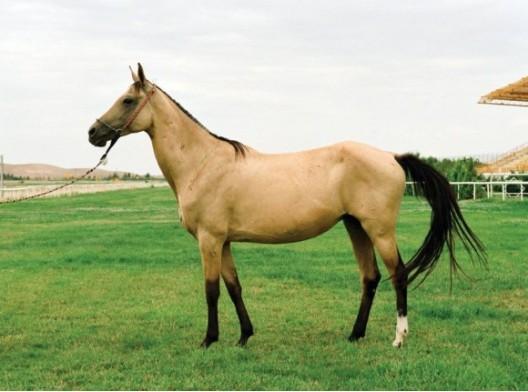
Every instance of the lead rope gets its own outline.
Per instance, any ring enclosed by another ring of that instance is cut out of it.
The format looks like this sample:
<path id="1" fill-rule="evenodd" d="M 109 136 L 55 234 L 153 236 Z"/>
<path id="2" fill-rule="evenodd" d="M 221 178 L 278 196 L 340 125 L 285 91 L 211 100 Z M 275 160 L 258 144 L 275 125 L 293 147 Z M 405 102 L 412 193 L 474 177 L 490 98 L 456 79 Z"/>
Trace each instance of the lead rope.
<path id="1" fill-rule="evenodd" d="M 96 170 L 100 165 L 104 164 L 109 153 L 112 148 L 116 143 L 120 136 L 119 134 L 112 139 L 110 144 L 106 151 L 101 157 L 98 163 L 92 168 L 88 170 L 82 175 L 70 181 L 52 189 L 46 191 L 31 195 L 16 199 L 0 201 L 0 204 L 4 204 L 15 203 L 32 199 L 44 196 L 57 191 L 73 184 L 85 178 L 90 174 Z"/>
<path id="2" fill-rule="evenodd" d="M 112 139 L 108 148 L 95 166 L 87 171 L 82 175 L 68 182 L 50 190 L 17 199 L 11 200 L 0 201 L 0 204 L 14 203 L 32 199 L 44 196 L 57 191 L 73 184 L 85 178 L 105 162 L 108 154 L 119 138 L 128 128 L 136 118 L 155 92 L 157 86 L 153 85 L 152 89 L 147 93 L 145 98 L 140 104 L 132 113 L 128 119 L 122 127 L 117 129 L 99 119 L 95 119 L 114 132 L 116 136 Z"/>

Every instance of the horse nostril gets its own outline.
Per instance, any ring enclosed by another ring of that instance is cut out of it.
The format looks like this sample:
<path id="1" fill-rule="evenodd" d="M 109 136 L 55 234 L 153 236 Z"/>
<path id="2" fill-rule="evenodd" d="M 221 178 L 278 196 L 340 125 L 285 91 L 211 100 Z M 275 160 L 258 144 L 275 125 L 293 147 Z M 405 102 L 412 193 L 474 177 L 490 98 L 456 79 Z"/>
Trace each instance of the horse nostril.
<path id="1" fill-rule="evenodd" d="M 89 136 L 93 136 L 95 134 L 96 130 L 95 128 L 91 128 L 89 131 Z"/>

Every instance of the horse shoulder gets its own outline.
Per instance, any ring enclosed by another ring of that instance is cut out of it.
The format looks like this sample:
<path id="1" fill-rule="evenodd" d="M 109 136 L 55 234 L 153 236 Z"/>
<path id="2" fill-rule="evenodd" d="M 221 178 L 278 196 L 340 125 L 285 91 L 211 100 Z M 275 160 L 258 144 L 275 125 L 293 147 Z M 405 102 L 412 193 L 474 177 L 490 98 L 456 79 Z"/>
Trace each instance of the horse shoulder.
<path id="1" fill-rule="evenodd" d="M 228 198 L 230 185 L 233 181 L 233 170 L 232 165 L 227 164 L 225 165 L 215 165 L 215 169 L 211 171 L 205 172 L 190 186 L 185 187 L 178 195 L 180 220 L 183 226 L 194 235 L 200 231 L 203 231 L 220 234 L 228 229 L 226 222 L 229 209 L 229 202 Z"/>

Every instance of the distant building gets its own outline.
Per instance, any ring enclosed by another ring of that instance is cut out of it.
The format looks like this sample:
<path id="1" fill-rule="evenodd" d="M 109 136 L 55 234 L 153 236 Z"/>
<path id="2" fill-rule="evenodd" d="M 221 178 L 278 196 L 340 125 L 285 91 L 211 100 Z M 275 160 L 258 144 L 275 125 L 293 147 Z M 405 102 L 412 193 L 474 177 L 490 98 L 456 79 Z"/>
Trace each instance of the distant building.
<path id="1" fill-rule="evenodd" d="M 524 143 L 500 155 L 494 160 L 482 165 L 477 169 L 480 174 L 528 174 L 528 143 Z M 528 106 L 528 77 L 524 77 L 518 81 L 493 91 L 482 97 L 478 102 L 482 104 L 488 104 L 514 106 Z"/>

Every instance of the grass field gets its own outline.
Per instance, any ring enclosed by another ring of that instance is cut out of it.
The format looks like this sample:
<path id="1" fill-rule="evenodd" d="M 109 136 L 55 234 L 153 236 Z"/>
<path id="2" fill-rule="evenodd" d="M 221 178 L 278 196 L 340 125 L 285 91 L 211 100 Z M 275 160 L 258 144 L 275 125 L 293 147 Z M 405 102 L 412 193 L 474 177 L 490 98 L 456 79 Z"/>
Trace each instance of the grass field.
<path id="1" fill-rule="evenodd" d="M 206 351 L 198 348 L 205 331 L 206 311 L 200 260 L 194 239 L 179 226 L 174 198 L 169 189 L 146 189 L 85 195 L 0 206 L 0 389 L 427 389 L 528 389 L 528 202 L 502 201 L 467 202 L 462 204 L 468 221 L 489 249 L 489 269 L 473 266 L 461 252 L 461 262 L 473 280 L 456 279 L 449 295 L 449 274 L 446 259 L 421 287 L 409 293 L 410 334 L 405 346 L 400 350 L 391 347 L 395 325 L 395 296 L 389 281 L 381 281 L 365 339 L 355 344 L 346 341 L 358 308 L 360 292 L 357 268 L 342 224 L 319 238 L 300 243 L 275 246 L 234 244 L 234 251 L 247 305 L 257 332 L 244 350 L 234 346 L 239 334 L 237 316 L 223 286 L 220 301 L 220 341 Z M 399 221 L 399 243 L 403 258 L 408 259 L 422 242 L 429 223 L 429 207 L 422 202 L 406 198 Z"/>

